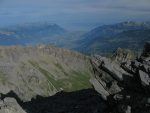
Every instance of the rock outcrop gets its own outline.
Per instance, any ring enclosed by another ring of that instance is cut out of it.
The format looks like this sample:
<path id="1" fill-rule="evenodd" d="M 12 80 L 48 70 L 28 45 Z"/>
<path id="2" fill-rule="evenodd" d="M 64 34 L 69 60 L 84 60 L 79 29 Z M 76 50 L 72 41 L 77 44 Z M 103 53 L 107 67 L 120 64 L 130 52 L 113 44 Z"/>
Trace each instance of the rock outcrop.
<path id="1" fill-rule="evenodd" d="M 133 60 L 135 57 L 135 53 L 132 51 L 128 49 L 124 49 L 118 48 L 111 57 L 111 60 L 118 62 L 125 62 L 131 60 Z"/>
<path id="2" fill-rule="evenodd" d="M 142 54 L 141 54 L 140 58 L 136 58 L 136 59 L 132 61 L 124 60 L 121 62 L 112 61 L 111 59 L 95 55 L 91 57 L 91 62 L 93 66 L 94 77 L 92 77 L 90 81 L 93 85 L 94 88 L 100 93 L 102 98 L 106 100 L 108 103 L 108 108 L 110 109 L 109 113 L 149 113 L 150 111 L 150 43 L 148 42 L 147 42 L 144 49 Z M 123 53 L 119 54 L 122 55 L 122 54 Z M 120 58 L 119 61 L 121 61 Z"/>
<path id="3" fill-rule="evenodd" d="M 0 113 L 26 113 L 22 108 L 17 102 L 14 98 L 8 98 L 10 97 L 3 99 L 5 100 L 0 100 Z"/>

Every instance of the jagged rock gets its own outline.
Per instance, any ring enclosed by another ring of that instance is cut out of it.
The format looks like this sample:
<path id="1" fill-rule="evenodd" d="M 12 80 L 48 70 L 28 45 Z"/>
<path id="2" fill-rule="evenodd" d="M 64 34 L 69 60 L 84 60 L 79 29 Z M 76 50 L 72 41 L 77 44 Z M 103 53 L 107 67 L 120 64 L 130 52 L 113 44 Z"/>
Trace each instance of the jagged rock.
<path id="1" fill-rule="evenodd" d="M 131 63 L 129 62 L 124 62 L 122 63 L 121 64 L 121 68 L 125 70 L 125 71 L 129 73 L 133 73 L 132 66 L 131 68 Z"/>
<path id="2" fill-rule="evenodd" d="M 125 62 L 133 59 L 135 56 L 131 50 L 118 48 L 114 53 L 111 58 L 111 59 L 121 63 L 121 62 Z"/>
<path id="3" fill-rule="evenodd" d="M 123 79 L 122 72 L 124 70 L 120 70 L 120 68 L 116 65 L 110 63 L 106 63 L 102 66 L 105 71 L 109 73 L 116 79 L 120 81 L 124 80 Z"/>
<path id="4" fill-rule="evenodd" d="M 112 76 L 116 79 L 120 81 L 123 80 L 122 73 L 123 73 L 125 72 L 121 69 L 120 69 L 118 65 L 113 63 L 108 59 L 104 57 L 97 56 L 93 56 L 95 59 L 92 60 L 98 60 L 96 63 L 94 62 L 96 66 L 94 67 L 98 67 L 101 66 L 102 70 L 106 71 L 108 73 L 112 75 L 110 76 Z"/>
<path id="5" fill-rule="evenodd" d="M 110 92 L 108 92 L 104 89 L 103 85 L 99 83 L 96 79 L 92 78 L 94 79 L 90 79 L 90 81 L 93 85 L 97 92 L 98 91 L 101 95 L 101 97 L 105 100 L 107 100 L 107 96 L 111 95 L 108 93 Z"/>
<path id="6" fill-rule="evenodd" d="M 150 73 L 150 67 L 147 65 L 143 65 L 144 70 L 145 72 Z"/>
<path id="7" fill-rule="evenodd" d="M 131 113 L 131 106 L 125 105 L 121 105 L 119 106 L 118 107 L 118 112 L 121 113 Z"/>
<path id="8" fill-rule="evenodd" d="M 108 95 L 117 93 L 121 91 L 121 90 L 120 86 L 119 88 L 115 79 L 116 79 L 118 78 L 114 77 L 118 75 L 114 75 L 114 72 L 110 73 L 111 71 L 109 70 L 110 68 L 108 70 L 106 66 L 103 65 L 105 65 L 104 62 L 107 62 L 108 65 L 110 61 L 109 60 L 109 59 L 102 57 L 97 56 L 93 56 L 92 59 L 91 63 L 92 63 L 94 69 L 95 79 L 91 79 L 91 82 L 95 88 L 95 90 L 96 88 L 98 92 L 103 92 L 101 93 L 102 97 L 106 99 L 106 98 Z M 105 92 L 107 93 L 104 93 Z"/>
<path id="9" fill-rule="evenodd" d="M 3 102 L 1 99 L 0 106 L 0 113 L 26 113 L 17 102 L 14 98 L 5 98 Z"/>
<path id="10" fill-rule="evenodd" d="M 148 74 L 140 70 L 139 71 L 139 75 L 141 82 L 141 84 L 145 87 L 150 85 L 150 78 Z"/>
<path id="11" fill-rule="evenodd" d="M 111 83 L 111 85 L 106 88 L 112 96 L 112 94 L 115 94 L 121 91 L 122 89 L 123 88 L 119 87 L 116 81 L 115 81 Z"/>
<path id="12" fill-rule="evenodd" d="M 133 75 L 131 74 L 136 73 L 136 69 L 132 67 L 132 62 L 124 62 L 122 63 L 121 63 L 120 67 L 124 70 L 129 73 L 132 73 L 130 74 L 133 78 Z"/>
<path id="13" fill-rule="evenodd" d="M 124 96 L 123 98 L 123 95 L 119 94 L 115 94 L 117 95 L 114 95 L 114 98 L 113 96 L 114 100 L 119 101 L 119 100 L 123 100 Z"/>
<path id="14" fill-rule="evenodd" d="M 120 53 L 122 54 L 117 53 L 115 61 L 113 61 L 108 58 L 95 55 L 92 58 L 91 63 L 93 66 L 94 76 L 96 83 L 96 88 L 94 87 L 99 93 L 105 95 L 107 101 L 112 109 L 111 112 L 114 113 L 131 113 L 131 109 L 132 109 L 132 113 L 138 113 L 140 112 L 145 113 L 149 113 L 150 111 L 149 99 L 150 89 L 150 42 L 147 42 L 145 46 L 144 50 L 141 56 L 140 57 L 135 59 L 136 60 L 129 61 L 122 59 L 120 59 L 120 57 L 124 57 L 125 59 L 126 54 Z M 109 93 L 109 95 L 108 96 L 104 94 L 104 91 Z M 103 92 L 102 91 L 101 89 L 103 89 Z M 121 51 L 121 49 L 118 50 Z M 100 86 L 98 85 L 101 84 Z"/>
<path id="15" fill-rule="evenodd" d="M 135 68 L 139 68 L 142 64 L 136 60 L 133 62 L 133 64 Z"/>

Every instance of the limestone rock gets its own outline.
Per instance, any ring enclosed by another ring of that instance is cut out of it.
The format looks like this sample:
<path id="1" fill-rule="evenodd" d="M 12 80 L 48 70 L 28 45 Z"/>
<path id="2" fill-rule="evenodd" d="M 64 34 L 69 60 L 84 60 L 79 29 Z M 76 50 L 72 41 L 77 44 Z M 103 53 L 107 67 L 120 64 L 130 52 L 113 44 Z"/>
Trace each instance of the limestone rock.
<path id="1" fill-rule="evenodd" d="M 17 102 L 14 98 L 5 98 L 3 102 L 1 99 L 0 106 L 0 113 L 26 113 Z"/>
<path id="2" fill-rule="evenodd" d="M 107 96 L 111 95 L 104 89 L 104 88 L 102 84 L 100 84 L 97 80 L 93 78 L 93 79 L 90 80 L 90 81 L 93 85 L 96 90 L 96 91 L 100 93 L 102 98 L 105 100 L 107 100 Z"/>
<path id="3" fill-rule="evenodd" d="M 109 107 L 112 108 L 110 113 L 137 113 L 141 112 L 144 113 L 148 113 L 150 112 L 149 108 L 150 106 L 149 101 L 150 87 L 150 42 L 146 42 L 142 55 L 134 60 L 128 60 L 126 59 L 127 55 L 120 49 L 118 49 L 118 53 L 114 54 L 116 55 L 115 60 L 113 58 L 113 60 L 108 58 L 95 55 L 91 58 L 91 63 L 93 67 L 93 74 L 94 72 L 93 81 L 95 82 L 91 82 L 96 90 L 107 99 L 104 99 L 109 103 Z M 103 93 L 106 92 L 108 93 Z"/>
<path id="4" fill-rule="evenodd" d="M 140 70 L 139 71 L 139 75 L 141 82 L 142 85 L 145 86 L 149 86 L 150 84 L 150 78 L 148 74 Z"/>
<path id="5" fill-rule="evenodd" d="M 111 58 L 111 59 L 116 61 L 119 62 L 125 62 L 133 59 L 135 56 L 131 50 L 118 48 L 114 53 Z"/>

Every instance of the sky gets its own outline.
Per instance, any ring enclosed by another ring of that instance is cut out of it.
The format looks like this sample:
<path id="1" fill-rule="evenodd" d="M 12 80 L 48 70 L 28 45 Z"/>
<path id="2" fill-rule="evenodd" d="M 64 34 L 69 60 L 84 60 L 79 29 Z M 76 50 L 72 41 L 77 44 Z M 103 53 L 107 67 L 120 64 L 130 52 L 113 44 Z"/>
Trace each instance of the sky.
<path id="1" fill-rule="evenodd" d="M 150 19 L 150 0 L 0 0 L 0 26 L 5 26 L 15 24 L 17 24 L 35 22 L 46 22 L 55 23 L 60 25 L 65 28 L 73 30 L 88 30 L 100 25 L 112 24 L 125 21 L 149 21 Z"/>

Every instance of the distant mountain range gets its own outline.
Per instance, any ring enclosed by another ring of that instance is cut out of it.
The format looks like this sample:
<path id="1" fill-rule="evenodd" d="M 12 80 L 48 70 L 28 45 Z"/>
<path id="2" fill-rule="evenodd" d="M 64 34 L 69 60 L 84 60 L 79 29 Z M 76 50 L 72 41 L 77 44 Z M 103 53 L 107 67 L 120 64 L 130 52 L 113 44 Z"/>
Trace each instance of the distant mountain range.
<path id="1" fill-rule="evenodd" d="M 127 48 L 131 49 L 135 51 L 142 48 L 144 44 L 145 41 L 149 41 L 150 39 L 150 22 L 135 22 L 129 21 L 131 22 L 124 22 L 111 25 L 106 25 L 100 26 L 88 32 L 84 32 L 80 31 L 71 32 L 56 24 L 46 23 L 33 23 L 17 25 L 4 28 L 0 28 L 0 45 L 32 45 L 44 43 L 61 47 L 66 48 L 67 48 L 79 51 L 83 53 L 90 54 L 96 53 L 98 54 L 111 53 L 119 47 L 123 48 Z"/>
<path id="2" fill-rule="evenodd" d="M 145 41 L 149 41 L 150 39 L 150 23 L 148 22 L 122 22 L 124 23 L 120 23 L 112 25 L 106 25 L 98 27 L 83 35 L 84 39 L 83 37 L 82 40 L 77 41 L 78 44 L 76 48 L 77 50 L 82 52 L 91 54 L 92 53 L 97 53 L 99 54 L 104 53 L 108 53 L 112 52 L 118 48 L 119 47 L 123 48 L 127 48 L 138 51 L 137 50 L 142 48 L 144 44 Z"/>
<path id="3" fill-rule="evenodd" d="M 52 39 L 50 38 L 54 38 L 53 37 L 58 35 L 62 35 L 67 32 L 64 28 L 62 28 L 56 24 L 42 23 L 36 23 L 32 24 L 32 23 L 30 24 L 24 24 L 13 26 L 12 26 L 5 28 L 1 28 L 0 31 L 0 45 L 15 45 L 17 44 L 22 45 L 31 44 L 44 43 L 44 42 Z"/>

